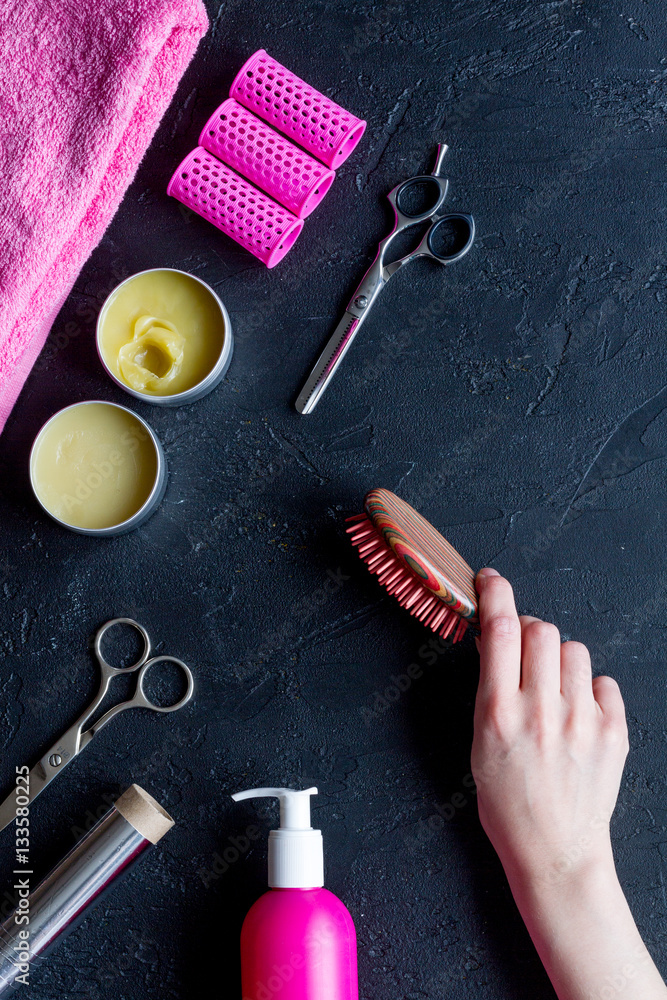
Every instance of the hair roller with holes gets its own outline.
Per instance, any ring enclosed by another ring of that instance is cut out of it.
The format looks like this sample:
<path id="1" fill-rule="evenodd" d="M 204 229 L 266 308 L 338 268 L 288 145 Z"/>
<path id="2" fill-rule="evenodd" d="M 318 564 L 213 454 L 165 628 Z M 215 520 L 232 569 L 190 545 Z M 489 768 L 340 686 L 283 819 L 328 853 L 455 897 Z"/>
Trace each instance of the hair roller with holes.
<path id="1" fill-rule="evenodd" d="M 270 268 L 278 264 L 295 242 L 303 226 L 303 221 L 250 183 L 202 147 L 196 147 L 180 164 L 169 182 L 167 193 L 207 220 L 250 252 Z"/>
<path id="2" fill-rule="evenodd" d="M 355 148 L 365 131 L 366 123 L 350 113 L 312 87 L 268 55 L 265 50 L 259 50 L 250 57 L 238 73 L 230 90 L 230 96 L 290 138 L 326 165 L 335 169 L 345 161 Z"/>
<path id="3" fill-rule="evenodd" d="M 234 99 L 230 97 L 215 111 L 202 130 L 199 141 L 201 145 L 278 201 L 300 218 L 308 216 L 322 200 L 335 179 L 335 171 L 327 167 L 281 135 Z"/>

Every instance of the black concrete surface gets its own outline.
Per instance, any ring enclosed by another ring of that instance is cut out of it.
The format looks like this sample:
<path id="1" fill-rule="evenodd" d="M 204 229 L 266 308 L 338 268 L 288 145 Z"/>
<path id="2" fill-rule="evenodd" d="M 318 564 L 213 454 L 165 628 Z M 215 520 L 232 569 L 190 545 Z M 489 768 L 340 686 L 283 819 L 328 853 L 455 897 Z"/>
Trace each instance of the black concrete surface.
<path id="1" fill-rule="evenodd" d="M 596 670 L 616 676 L 626 698 L 632 744 L 613 830 L 620 874 L 644 937 L 667 973 L 665 723 L 667 351 L 664 338 L 667 55 L 664 3 L 567 0 L 557 3 L 496 2 L 209 2 L 211 26 L 114 222 L 76 283 L 2 438 L 2 785 L 10 788 L 15 763 L 33 762 L 87 701 L 97 681 L 88 638 L 109 617 L 129 614 L 146 625 L 159 650 L 181 656 L 197 675 L 195 702 L 173 717 L 128 713 L 111 724 L 32 808 L 35 875 L 42 875 L 118 790 L 137 780 L 177 818 L 174 830 L 33 976 L 30 998 L 191 998 L 205 990 L 240 997 L 238 935 L 244 913 L 265 887 L 265 836 L 215 878 L 215 861 L 259 816 L 252 804 L 233 805 L 230 792 L 263 783 L 319 786 L 313 817 L 325 834 L 327 885 L 347 903 L 357 924 L 362 997 L 545 999 L 553 994 L 513 904 L 497 861 L 478 824 L 467 773 L 478 660 L 471 640 L 438 654 L 427 647 L 430 635 L 380 591 L 344 540 L 343 522 L 372 487 L 386 486 L 413 502 L 476 567 L 490 563 L 512 578 L 521 610 L 555 621 L 564 635 L 588 642 Z M 248 54 L 261 47 L 369 122 L 367 134 L 288 256 L 273 272 L 165 195 L 166 182 Z M 90 397 L 130 404 L 154 426 L 166 449 L 171 477 L 164 504 L 148 525 L 123 538 L 96 541 L 62 531 L 41 514 L 29 492 L 26 454 L 40 424 L 59 407 Z M 212 396 L 172 411 L 136 403 L 105 378 L 94 350 L 94 316 L 109 289 L 129 273 L 161 264 L 191 271 L 212 284 L 229 308 L 238 341 L 228 376 Z M 299 417 L 291 403 L 389 223 L 384 194 L 401 179 L 430 167 L 436 142 L 449 142 L 450 207 L 475 214 L 479 238 L 466 260 L 447 270 L 419 261 L 393 279 L 314 416 Z M 424 672 L 396 697 L 395 681 L 413 662 Z M 11 834 L 2 840 L 3 884 L 10 888 Z M 258 818 L 266 833 L 277 815 L 272 807 Z"/>

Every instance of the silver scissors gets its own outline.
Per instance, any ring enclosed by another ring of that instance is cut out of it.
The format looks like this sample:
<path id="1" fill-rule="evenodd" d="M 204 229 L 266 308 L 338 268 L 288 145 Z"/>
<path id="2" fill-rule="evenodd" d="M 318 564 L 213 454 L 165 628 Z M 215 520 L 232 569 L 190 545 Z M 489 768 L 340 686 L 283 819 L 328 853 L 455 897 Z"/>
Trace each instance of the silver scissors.
<path id="1" fill-rule="evenodd" d="M 446 144 L 439 144 L 433 174 L 412 177 L 397 185 L 387 196 L 395 214 L 395 224 L 391 232 L 380 242 L 376 258 L 353 295 L 342 318 L 325 347 L 296 401 L 296 409 L 301 415 L 312 412 L 333 377 L 378 295 L 391 276 L 404 265 L 421 256 L 428 256 L 444 265 L 460 260 L 470 249 L 474 241 L 475 229 L 473 217 L 465 213 L 440 214 L 448 189 L 448 180 L 442 177 L 442 164 L 448 148 Z M 385 263 L 387 252 L 397 236 L 411 226 L 428 221 L 432 223 L 415 249 L 401 258 Z M 459 223 L 467 233 L 463 246 L 453 253 L 441 253 L 437 247 L 438 232 L 452 223 Z M 408 198 L 419 188 L 429 200 L 428 208 L 412 212 Z"/>
<path id="2" fill-rule="evenodd" d="M 165 655 L 150 657 L 151 648 L 148 634 L 144 627 L 132 619 L 120 617 L 109 621 L 97 631 L 94 641 L 94 650 L 101 672 L 101 681 L 97 695 L 76 721 L 42 757 L 29 773 L 29 785 L 25 791 L 14 789 L 0 806 L 0 831 L 9 825 L 16 817 L 16 795 L 27 795 L 30 804 L 40 793 L 90 742 L 111 719 L 127 709 L 146 708 L 159 713 L 168 713 L 180 709 L 191 699 L 194 688 L 193 676 L 188 666 L 177 658 Z M 149 699 L 144 690 L 144 680 L 147 672 L 155 665 L 164 662 L 175 663 L 185 675 L 187 686 L 184 695 L 173 704 L 166 706 L 157 705 Z M 119 624 L 129 625 L 138 631 L 143 641 L 143 652 L 135 663 L 126 667 L 115 667 L 105 660 L 101 651 L 102 638 L 110 628 Z M 84 728 L 101 704 L 114 677 L 137 672 L 136 686 L 132 698 L 114 705 L 84 732 Z"/>

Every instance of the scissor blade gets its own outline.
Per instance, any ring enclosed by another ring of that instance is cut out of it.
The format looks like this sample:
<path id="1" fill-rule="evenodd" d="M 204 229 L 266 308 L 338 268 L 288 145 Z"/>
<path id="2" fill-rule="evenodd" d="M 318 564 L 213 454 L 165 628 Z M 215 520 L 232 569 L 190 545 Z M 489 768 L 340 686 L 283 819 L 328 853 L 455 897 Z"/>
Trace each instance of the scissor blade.
<path id="1" fill-rule="evenodd" d="M 326 389 L 358 331 L 361 320 L 347 310 L 326 345 L 297 399 L 295 405 L 298 412 L 302 414 L 308 414 L 314 409 L 323 393 Z"/>
<path id="2" fill-rule="evenodd" d="M 41 792 L 77 755 L 81 719 L 71 726 L 52 747 L 46 751 L 38 762 L 30 771 L 28 786 L 25 791 L 31 804 Z M 15 787 L 0 806 L 0 832 L 16 818 L 16 789 Z"/>
<path id="3" fill-rule="evenodd" d="M 29 771 L 29 786 L 23 790 L 23 786 L 19 786 L 22 794 L 27 796 L 31 804 L 34 800 L 52 779 L 55 773 L 47 774 L 43 762 L 42 760 Z M 13 822 L 16 817 L 16 799 L 17 791 L 15 787 L 0 805 L 0 832 Z"/>

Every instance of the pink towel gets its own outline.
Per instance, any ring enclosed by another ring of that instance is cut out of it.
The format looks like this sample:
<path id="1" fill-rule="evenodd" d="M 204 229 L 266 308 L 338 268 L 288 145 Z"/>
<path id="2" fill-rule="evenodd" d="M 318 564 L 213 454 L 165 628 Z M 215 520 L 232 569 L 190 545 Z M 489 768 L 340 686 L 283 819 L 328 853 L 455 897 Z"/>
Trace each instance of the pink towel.
<path id="1" fill-rule="evenodd" d="M 2 0 L 0 7 L 0 297 L 0 431 L 83 264 L 101 238 L 121 200 L 195 50 L 209 25 L 202 0 Z"/>

